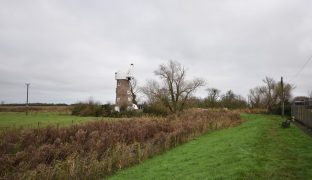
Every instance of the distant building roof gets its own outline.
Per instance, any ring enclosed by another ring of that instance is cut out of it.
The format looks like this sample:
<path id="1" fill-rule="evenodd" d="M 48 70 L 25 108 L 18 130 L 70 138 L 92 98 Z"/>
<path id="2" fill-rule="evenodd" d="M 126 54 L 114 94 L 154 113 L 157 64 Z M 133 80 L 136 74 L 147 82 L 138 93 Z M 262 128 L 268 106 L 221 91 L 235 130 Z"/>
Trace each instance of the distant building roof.
<path id="1" fill-rule="evenodd" d="M 294 102 L 301 101 L 305 101 L 310 98 L 307 97 L 305 96 L 298 96 L 294 98 L 293 101 Z"/>
<path id="2" fill-rule="evenodd" d="M 299 97 L 295 97 L 292 102 L 293 105 L 300 106 L 305 106 L 307 108 L 312 108 L 312 98 L 307 97 L 303 96 L 297 96 Z"/>

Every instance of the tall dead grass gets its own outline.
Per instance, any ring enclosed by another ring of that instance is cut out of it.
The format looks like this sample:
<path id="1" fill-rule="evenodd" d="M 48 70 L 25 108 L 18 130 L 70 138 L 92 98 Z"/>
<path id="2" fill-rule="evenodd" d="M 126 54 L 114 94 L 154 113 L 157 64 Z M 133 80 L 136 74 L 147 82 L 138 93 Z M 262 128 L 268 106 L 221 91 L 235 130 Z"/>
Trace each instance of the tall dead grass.
<path id="1" fill-rule="evenodd" d="M 106 121 L 92 122 L 81 125 L 74 125 L 70 127 L 60 128 L 51 127 L 36 129 L 14 129 L 3 132 L 0 136 L 0 177 L 6 179 L 96 179 L 104 177 L 124 168 L 141 162 L 153 156 L 185 142 L 203 133 L 214 130 L 233 126 L 240 123 L 240 119 L 239 114 L 228 111 L 216 110 L 190 110 L 179 114 L 169 116 L 165 118 L 150 118 L 122 119 L 114 121 Z"/>

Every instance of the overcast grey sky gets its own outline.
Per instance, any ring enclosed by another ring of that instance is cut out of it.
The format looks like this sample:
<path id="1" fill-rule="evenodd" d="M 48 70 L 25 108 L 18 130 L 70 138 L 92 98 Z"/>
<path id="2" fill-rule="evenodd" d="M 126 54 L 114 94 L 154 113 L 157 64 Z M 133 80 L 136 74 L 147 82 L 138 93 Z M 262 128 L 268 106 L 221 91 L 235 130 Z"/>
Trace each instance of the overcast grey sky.
<path id="1" fill-rule="evenodd" d="M 224 92 L 229 89 L 246 97 L 250 88 L 261 84 L 264 77 L 269 76 L 277 80 L 282 76 L 296 85 L 293 95 L 307 95 L 308 91 L 312 89 L 312 62 L 310 62 L 298 76 L 294 76 L 312 54 L 312 0 L 196 0 L 192 1 L 180 0 L 87 0 L 0 0 L 0 100 L 9 103 L 25 103 L 26 82 L 31 83 L 30 90 L 30 102 L 72 103 L 92 97 L 102 102 L 114 102 L 115 94 L 114 72 L 118 70 L 126 70 L 130 63 L 134 63 L 136 76 L 141 86 L 148 79 L 154 78 L 153 72 L 161 63 L 165 63 L 169 60 L 177 60 L 188 68 L 188 78 L 201 77 L 207 79 L 207 87 L 203 88 L 197 92 L 197 96 L 205 96 L 204 88 L 215 87 L 220 89 Z"/>

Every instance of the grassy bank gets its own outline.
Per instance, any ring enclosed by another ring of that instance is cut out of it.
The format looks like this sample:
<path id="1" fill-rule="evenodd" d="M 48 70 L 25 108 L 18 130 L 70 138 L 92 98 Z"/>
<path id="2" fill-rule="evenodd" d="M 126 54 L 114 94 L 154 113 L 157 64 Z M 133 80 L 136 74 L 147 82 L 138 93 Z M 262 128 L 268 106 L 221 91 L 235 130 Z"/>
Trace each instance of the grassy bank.
<path id="1" fill-rule="evenodd" d="M 0 112 L 0 128 L 14 127 L 18 127 L 22 126 L 26 128 L 31 128 L 44 127 L 49 125 L 56 126 L 59 124 L 59 126 L 64 126 L 74 124 L 95 120 L 98 118 L 92 117 L 85 117 L 71 116 L 71 115 L 67 113 L 51 112 L 32 112 L 27 116 L 26 117 L 25 112 Z"/>
<path id="2" fill-rule="evenodd" d="M 308 179 L 312 177 L 312 139 L 293 126 L 288 129 L 281 129 L 280 126 L 282 119 L 277 116 L 255 115 L 245 115 L 241 116 L 248 121 L 237 127 L 219 131 L 204 135 L 199 138 L 147 161 L 139 165 L 119 172 L 109 179 Z"/>

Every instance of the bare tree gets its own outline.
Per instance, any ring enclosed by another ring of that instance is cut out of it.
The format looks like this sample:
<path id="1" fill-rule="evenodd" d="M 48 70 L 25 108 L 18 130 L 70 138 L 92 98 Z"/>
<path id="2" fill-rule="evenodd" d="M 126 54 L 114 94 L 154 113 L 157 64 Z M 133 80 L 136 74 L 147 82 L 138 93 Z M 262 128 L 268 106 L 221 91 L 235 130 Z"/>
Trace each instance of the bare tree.
<path id="1" fill-rule="evenodd" d="M 267 77 L 266 77 L 262 80 L 265 85 L 256 87 L 250 90 L 249 94 L 248 98 L 249 96 L 250 103 L 252 107 L 264 107 L 268 109 L 268 111 L 271 111 L 272 108 L 275 103 L 276 99 L 275 92 L 274 92 L 276 84 L 276 83 L 273 78 Z"/>
<path id="2" fill-rule="evenodd" d="M 249 102 L 251 106 L 251 107 L 256 108 L 258 108 L 263 107 L 263 103 L 264 95 L 263 91 L 259 86 L 252 89 L 250 89 L 248 99 L 249 97 Z"/>
<path id="3" fill-rule="evenodd" d="M 288 83 L 284 83 L 283 89 L 281 83 L 282 82 L 278 82 L 275 87 L 274 91 L 275 103 L 279 103 L 280 102 L 284 99 L 286 101 L 288 101 L 292 96 L 291 91 L 292 93 L 292 91 L 295 87 L 292 85 Z"/>
<path id="4" fill-rule="evenodd" d="M 272 109 L 274 105 L 276 105 L 281 102 L 282 98 L 283 99 L 287 101 L 291 98 L 292 94 L 291 93 L 294 88 L 294 86 L 288 83 L 284 83 L 284 86 L 282 90 L 281 82 L 275 82 L 273 78 L 267 77 L 262 81 L 266 84 L 263 86 L 259 86 L 254 88 L 250 90 L 249 95 L 249 100 L 252 107 L 265 107 L 270 112 Z"/>
<path id="5" fill-rule="evenodd" d="M 212 101 L 216 102 L 218 99 L 220 95 L 220 91 L 221 92 L 219 89 L 213 88 L 209 88 L 205 90 L 209 91 L 208 92 L 208 98 L 211 102 Z"/>
<path id="6" fill-rule="evenodd" d="M 312 98 L 312 90 L 308 92 L 308 97 L 311 98 Z"/>
<path id="7" fill-rule="evenodd" d="M 245 98 L 240 95 L 235 94 L 232 90 L 228 90 L 224 95 L 222 95 L 221 99 L 221 103 L 223 107 L 230 108 L 230 109 L 239 108 L 243 108 L 247 107 L 247 103 L 245 99 Z"/>
<path id="8" fill-rule="evenodd" d="M 151 80 L 147 81 L 145 86 L 141 88 L 142 93 L 147 97 L 148 103 L 152 103 L 151 104 L 156 102 L 159 101 L 159 100 L 161 96 L 160 84 L 156 81 L 154 80 Z"/>
<path id="9" fill-rule="evenodd" d="M 274 95 L 274 91 L 276 84 L 276 83 L 273 78 L 267 77 L 266 76 L 264 80 L 263 78 L 263 81 L 265 84 L 266 85 L 260 88 L 261 93 L 264 93 L 265 97 L 264 98 L 265 107 L 270 111 L 271 111 L 272 107 L 275 103 Z"/>
<path id="10" fill-rule="evenodd" d="M 149 81 L 143 89 L 143 93 L 146 94 L 150 101 L 157 100 L 161 101 L 171 112 L 175 112 L 183 110 L 188 99 L 194 91 L 205 84 L 204 80 L 200 79 L 201 78 L 196 78 L 190 81 L 185 80 L 186 70 L 179 62 L 173 61 L 169 61 L 169 63 L 160 65 L 158 69 L 154 73 L 159 76 L 162 81 L 161 85 L 156 81 Z"/>
<path id="11" fill-rule="evenodd" d="M 137 79 L 133 78 L 132 78 L 129 83 L 130 87 L 130 91 L 132 98 L 132 103 L 137 105 L 138 104 L 137 100 L 137 96 L 140 91 L 140 87 L 139 89 L 137 82 Z"/>
<path id="12" fill-rule="evenodd" d="M 222 92 L 218 89 L 214 88 L 210 88 L 206 89 L 208 91 L 208 95 L 205 101 L 206 101 L 206 105 L 209 107 L 216 107 L 218 102 L 218 100 L 220 97 L 220 92 Z"/>

